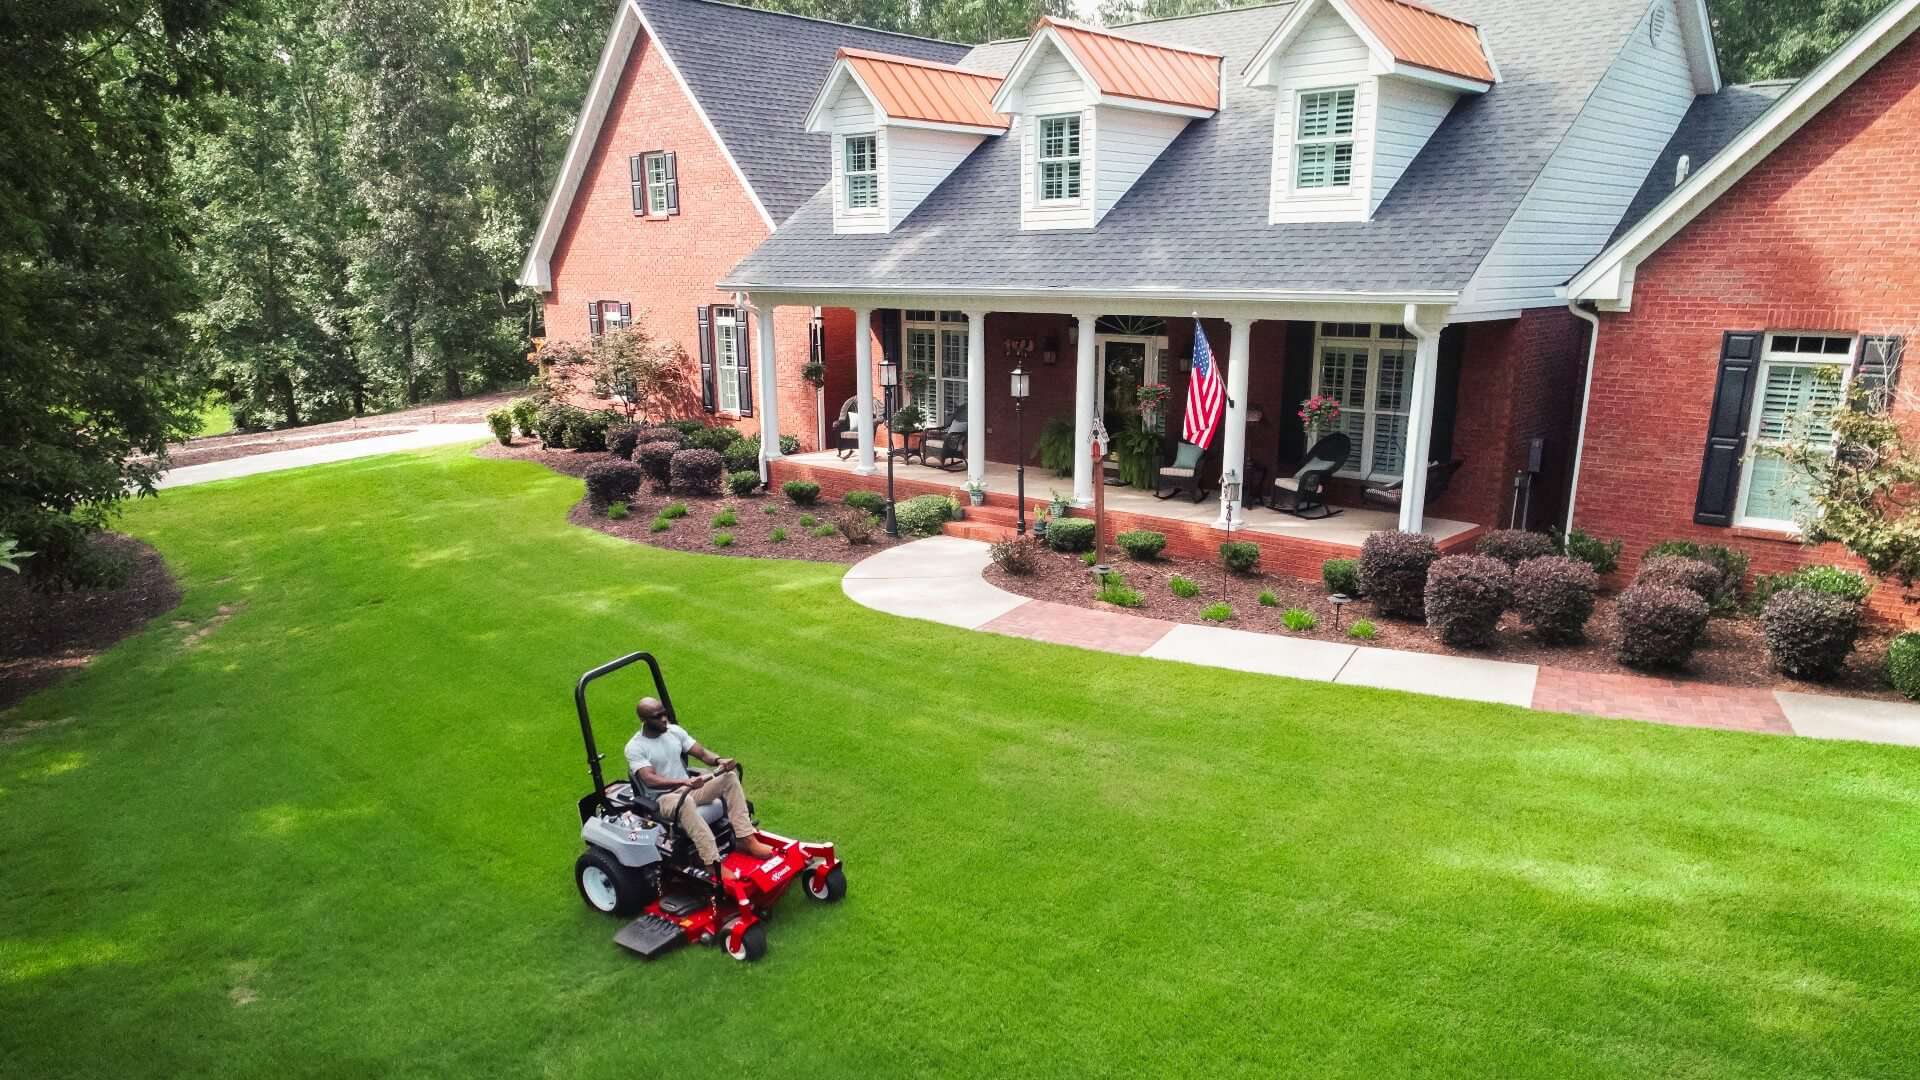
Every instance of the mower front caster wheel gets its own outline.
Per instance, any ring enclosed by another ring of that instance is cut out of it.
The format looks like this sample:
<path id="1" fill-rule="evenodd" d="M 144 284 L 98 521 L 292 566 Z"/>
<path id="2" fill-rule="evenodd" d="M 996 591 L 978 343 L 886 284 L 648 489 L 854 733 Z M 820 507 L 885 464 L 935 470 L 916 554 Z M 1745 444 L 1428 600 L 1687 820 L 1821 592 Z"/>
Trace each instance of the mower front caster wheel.
<path id="1" fill-rule="evenodd" d="M 843 867 L 837 865 L 830 870 L 821 883 L 817 887 L 811 875 L 806 883 L 807 892 L 813 899 L 825 902 L 837 902 L 845 896 L 847 885 Z"/>
<path id="2" fill-rule="evenodd" d="M 588 906 L 602 913 L 625 917 L 634 915 L 652 899 L 642 874 L 621 864 L 613 855 L 596 847 L 590 847 L 576 860 L 575 871 L 576 883 L 581 896 Z"/>
<path id="3" fill-rule="evenodd" d="M 737 961 L 750 962 L 760 959 L 767 951 L 767 940 L 765 928 L 757 923 L 747 928 L 742 935 L 738 947 L 732 944 L 730 935 L 723 942 L 723 946 L 729 955 Z"/>

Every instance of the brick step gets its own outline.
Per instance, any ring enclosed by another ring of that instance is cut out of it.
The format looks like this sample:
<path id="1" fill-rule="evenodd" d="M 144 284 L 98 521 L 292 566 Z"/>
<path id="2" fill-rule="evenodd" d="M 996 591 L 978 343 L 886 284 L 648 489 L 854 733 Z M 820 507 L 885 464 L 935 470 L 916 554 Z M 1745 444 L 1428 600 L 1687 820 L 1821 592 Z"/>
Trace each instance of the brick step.
<path id="1" fill-rule="evenodd" d="M 961 521 L 948 522 L 943 525 L 943 531 L 946 535 L 992 543 L 1012 539 L 1016 534 L 1012 524 L 998 524 L 970 519 Z"/>
<path id="2" fill-rule="evenodd" d="M 979 506 L 963 504 L 966 521 L 976 521 L 1000 525 L 1014 525 L 1017 520 L 1017 508 L 1011 505 L 999 506 L 990 504 Z"/>

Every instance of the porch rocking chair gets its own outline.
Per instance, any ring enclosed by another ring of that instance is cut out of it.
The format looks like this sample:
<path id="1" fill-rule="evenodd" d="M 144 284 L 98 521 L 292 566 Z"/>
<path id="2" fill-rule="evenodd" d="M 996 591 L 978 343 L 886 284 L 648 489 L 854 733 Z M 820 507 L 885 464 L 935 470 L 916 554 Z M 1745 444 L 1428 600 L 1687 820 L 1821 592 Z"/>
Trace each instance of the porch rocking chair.
<path id="1" fill-rule="evenodd" d="M 965 465 L 968 428 L 965 409 L 961 408 L 956 410 L 950 421 L 943 427 L 927 431 L 922 437 L 920 452 L 922 465 L 949 471 Z"/>
<path id="2" fill-rule="evenodd" d="M 1173 463 L 1159 469 L 1156 478 L 1155 497 L 1162 500 L 1170 499 L 1176 494 L 1183 492 L 1190 493 L 1193 502 L 1198 503 L 1205 498 L 1205 489 L 1200 479 L 1202 460 L 1205 451 L 1201 447 L 1179 440 Z"/>
<path id="3" fill-rule="evenodd" d="M 859 399 L 856 395 L 847 399 L 840 408 L 838 417 L 830 428 L 830 441 L 840 459 L 846 460 L 859 450 L 859 430 L 854 418 L 859 410 Z M 878 408 L 876 403 L 872 411 L 877 415 Z"/>
<path id="4" fill-rule="evenodd" d="M 1369 483 L 1362 491 L 1362 500 L 1385 509 L 1398 510 L 1401 504 L 1404 485 L 1404 476 L 1387 483 Z M 1456 459 L 1449 462 L 1434 461 L 1429 464 L 1426 495 L 1430 499 L 1436 498 L 1447 490 L 1452 477 L 1463 464 L 1462 460 Z"/>
<path id="5" fill-rule="evenodd" d="M 1306 463 L 1290 476 L 1276 477 L 1270 506 L 1277 511 L 1303 518 L 1322 519 L 1342 513 L 1326 504 L 1325 486 L 1349 456 L 1352 446 L 1351 438 L 1346 433 L 1335 433 L 1319 439 L 1308 453 Z"/>

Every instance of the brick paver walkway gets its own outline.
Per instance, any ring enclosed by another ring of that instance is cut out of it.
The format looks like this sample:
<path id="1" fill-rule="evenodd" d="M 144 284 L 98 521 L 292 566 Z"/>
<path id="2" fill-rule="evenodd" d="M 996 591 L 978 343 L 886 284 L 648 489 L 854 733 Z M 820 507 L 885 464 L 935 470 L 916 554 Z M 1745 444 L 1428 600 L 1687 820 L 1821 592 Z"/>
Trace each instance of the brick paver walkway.
<path id="1" fill-rule="evenodd" d="M 1542 665 L 1538 671 L 1532 708 L 1657 722 L 1676 725 L 1786 734 L 1795 733 L 1774 694 L 1768 690 L 1727 688 L 1639 675 L 1574 671 Z"/>
<path id="2" fill-rule="evenodd" d="M 1110 652 L 1139 654 L 1166 635 L 1175 624 L 1141 616 L 1095 611 L 1048 601 L 1034 600 L 1020 606 L 978 627 L 986 631 Z"/>

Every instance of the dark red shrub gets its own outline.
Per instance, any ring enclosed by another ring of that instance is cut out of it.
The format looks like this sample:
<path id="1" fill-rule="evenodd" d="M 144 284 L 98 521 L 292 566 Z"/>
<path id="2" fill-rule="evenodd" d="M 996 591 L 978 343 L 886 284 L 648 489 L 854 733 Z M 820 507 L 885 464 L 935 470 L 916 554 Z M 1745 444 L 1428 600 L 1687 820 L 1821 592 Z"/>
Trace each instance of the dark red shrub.
<path id="1" fill-rule="evenodd" d="M 724 471 L 724 462 L 719 452 L 706 449 L 685 449 L 673 452 L 670 462 L 670 481 L 673 488 L 689 494 L 718 494 Z"/>
<path id="2" fill-rule="evenodd" d="M 642 443 L 636 453 L 636 460 L 656 489 L 662 491 L 670 490 L 671 460 L 679 448 L 678 442 L 655 441 Z"/>
<path id="3" fill-rule="evenodd" d="M 1424 591 L 1424 609 L 1429 630 L 1437 640 L 1454 647 L 1475 648 L 1490 644 L 1500 618 L 1511 599 L 1511 569 L 1499 559 L 1481 555 L 1460 555 L 1441 558 L 1430 564 Z"/>
<path id="4" fill-rule="evenodd" d="M 1692 592 L 1711 603 L 1721 589 L 1723 577 L 1719 568 L 1708 562 L 1684 556 L 1665 555 L 1644 559 L 1634 579 L 1635 586 L 1643 584 L 1682 588 Z"/>
<path id="5" fill-rule="evenodd" d="M 1556 546 L 1552 537 L 1543 533 L 1512 529 L 1490 531 L 1476 543 L 1475 549 L 1478 554 L 1498 559 L 1511 567 L 1516 567 L 1527 560 L 1555 554 Z"/>
<path id="6" fill-rule="evenodd" d="M 1847 597 L 1803 588 L 1792 588 L 1775 593 L 1768 601 L 1761 616 L 1770 657 L 1776 669 L 1792 677 L 1820 681 L 1828 680 L 1839 674 L 1854 647 L 1860 628 L 1860 605 Z"/>
<path id="7" fill-rule="evenodd" d="M 1706 626 L 1709 612 L 1708 601 L 1692 590 L 1678 586 L 1640 582 L 1621 594 L 1617 607 L 1619 626 L 1618 657 L 1623 664 L 1636 667 L 1673 668 L 1683 667 L 1693 653 Z"/>
<path id="8" fill-rule="evenodd" d="M 1579 641 L 1593 611 L 1599 576 L 1587 562 L 1573 558 L 1550 555 L 1526 560 L 1515 569 L 1513 580 L 1513 608 L 1541 641 L 1555 644 Z"/>
<path id="9" fill-rule="evenodd" d="M 614 501 L 631 502 L 645 476 L 641 466 L 615 457 L 593 463 L 585 471 L 583 476 L 591 506 L 602 510 Z"/>
<path id="10" fill-rule="evenodd" d="M 1364 542 L 1361 551 L 1359 575 L 1360 588 L 1381 614 L 1413 618 L 1420 618 L 1424 612 L 1424 593 L 1429 569 L 1438 556 L 1437 546 L 1431 537 L 1421 534 L 1392 531 L 1371 533 Z"/>

